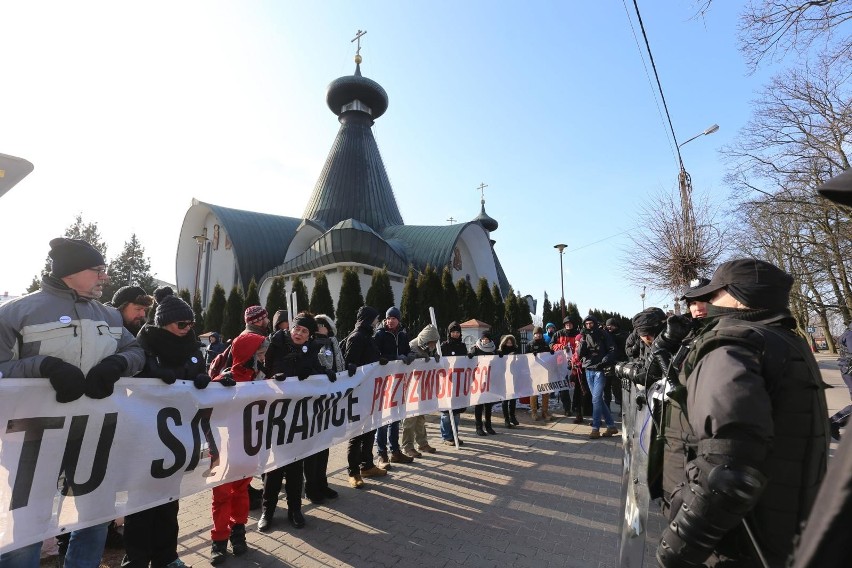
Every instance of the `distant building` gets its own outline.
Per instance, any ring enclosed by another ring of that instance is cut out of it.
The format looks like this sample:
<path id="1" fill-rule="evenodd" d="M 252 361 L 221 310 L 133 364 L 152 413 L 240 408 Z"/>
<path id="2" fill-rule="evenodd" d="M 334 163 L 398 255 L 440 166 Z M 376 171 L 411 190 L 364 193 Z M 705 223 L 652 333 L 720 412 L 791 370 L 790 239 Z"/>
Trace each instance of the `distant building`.
<path id="1" fill-rule="evenodd" d="M 217 281 L 227 292 L 235 285 L 246 290 L 252 277 L 259 283 L 261 302 L 265 301 L 274 277 L 283 277 L 288 295 L 294 277 L 299 276 L 310 292 L 317 274 L 326 273 L 332 298 L 338 298 L 344 269 L 357 268 L 364 294 L 369 288 L 373 271 L 387 266 L 396 300 L 400 301 L 409 265 L 421 272 L 428 264 L 440 271 L 445 265 L 452 268 L 454 281 L 468 277 L 474 287 L 481 276 L 498 285 L 504 296 L 508 293 L 509 283 L 496 255 L 490 235 L 498 228 L 498 222 L 487 215 L 482 198 L 480 214 L 471 221 L 441 226 L 413 226 L 404 224 L 371 127 L 388 109 L 388 95 L 378 83 L 361 75 L 360 56 L 356 56 L 355 75 L 338 78 L 329 85 L 326 98 L 329 109 L 337 116 L 341 126 L 303 215 L 299 218 L 228 208 L 194 199 L 184 218 L 177 249 L 176 274 L 179 288 L 200 289 L 203 307 L 208 305 Z M 251 202 L 275 203 L 275 199 L 255 200 Z"/>
<path id="2" fill-rule="evenodd" d="M 7 302 L 11 300 L 13 300 L 21 296 L 16 295 L 10 295 L 8 291 L 6 291 L 1 295 L 0 296 L 0 305 L 2 305 Z"/>

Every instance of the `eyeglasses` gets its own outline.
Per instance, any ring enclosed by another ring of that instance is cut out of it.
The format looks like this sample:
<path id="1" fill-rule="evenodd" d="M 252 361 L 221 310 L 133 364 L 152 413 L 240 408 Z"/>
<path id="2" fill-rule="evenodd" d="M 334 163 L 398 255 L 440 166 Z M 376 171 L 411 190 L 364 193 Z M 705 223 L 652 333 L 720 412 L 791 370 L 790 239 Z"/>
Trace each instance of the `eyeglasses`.
<path id="1" fill-rule="evenodd" d="M 195 323 L 194 321 L 178 321 L 180 322 L 175 322 L 178 328 L 179 329 L 184 330 L 182 329 L 190 328 L 194 327 Z"/>
<path id="2" fill-rule="evenodd" d="M 108 272 L 106 268 L 87 268 L 86 270 L 97 272 L 98 276 L 99 277 L 107 276 Z"/>

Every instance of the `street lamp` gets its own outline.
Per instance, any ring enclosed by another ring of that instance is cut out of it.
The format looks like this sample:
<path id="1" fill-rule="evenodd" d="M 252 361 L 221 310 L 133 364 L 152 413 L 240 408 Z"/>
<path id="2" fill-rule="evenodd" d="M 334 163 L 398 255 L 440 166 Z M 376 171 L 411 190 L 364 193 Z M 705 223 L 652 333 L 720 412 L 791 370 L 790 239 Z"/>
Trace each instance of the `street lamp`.
<path id="1" fill-rule="evenodd" d="M 679 174 L 679 187 L 682 211 L 682 233 L 684 236 L 683 244 L 685 248 L 684 252 L 689 251 L 696 246 L 696 230 L 694 219 L 693 205 L 691 199 L 692 190 L 691 177 L 685 169 L 680 151 L 681 148 L 688 143 L 702 136 L 713 134 L 719 130 L 718 124 L 713 124 L 700 133 L 677 145 L 680 169 Z M 680 314 L 680 306 L 678 298 L 674 299 L 674 309 L 676 314 Z M 688 274 L 686 280 L 690 280 L 698 276 L 697 272 Z"/>
<path id="2" fill-rule="evenodd" d="M 642 301 L 642 309 L 644 312 L 645 307 L 646 287 L 647 286 L 643 286 L 643 289 L 641 293 L 640 292 L 640 297 Z"/>
<path id="3" fill-rule="evenodd" d="M 198 245 L 197 264 L 196 268 L 195 281 L 194 295 L 198 296 L 200 291 L 199 289 L 200 265 L 202 254 L 204 244 L 209 240 L 206 235 L 208 230 L 204 227 L 200 235 L 197 235 L 192 237 Z"/>
<path id="4" fill-rule="evenodd" d="M 565 313 L 566 308 L 565 304 L 564 287 L 564 280 L 563 261 L 564 249 L 568 246 L 565 244 L 558 244 L 553 246 L 559 251 L 560 265 L 561 296 L 561 311 L 563 322 L 567 313 Z"/>

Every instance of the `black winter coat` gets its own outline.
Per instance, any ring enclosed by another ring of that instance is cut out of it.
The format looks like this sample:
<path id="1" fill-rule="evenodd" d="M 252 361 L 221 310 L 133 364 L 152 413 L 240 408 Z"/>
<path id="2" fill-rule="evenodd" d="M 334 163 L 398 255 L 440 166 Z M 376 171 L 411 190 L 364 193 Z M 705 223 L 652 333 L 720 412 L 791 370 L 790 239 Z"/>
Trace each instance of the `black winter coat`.
<path id="1" fill-rule="evenodd" d="M 400 359 L 409 353 L 409 345 L 410 339 L 407 332 L 401 326 L 397 328 L 397 332 L 393 333 L 383 325 L 380 329 L 376 331 L 374 338 L 381 356 L 391 361 Z"/>
<path id="2" fill-rule="evenodd" d="M 175 380 L 193 380 L 197 375 L 206 373 L 205 361 L 200 349 L 200 345 L 193 331 L 182 337 L 176 335 L 162 328 L 147 324 L 142 327 L 137 337 L 138 344 L 145 350 L 145 366 L 139 376 L 146 377 L 160 377 L 164 368 L 174 374 Z"/>
<path id="3" fill-rule="evenodd" d="M 325 369 L 319 364 L 318 353 L 320 346 L 317 342 L 311 339 L 301 346 L 296 345 L 292 340 L 289 330 L 279 330 L 273 334 L 265 359 L 265 373 L 268 378 L 280 373 L 287 377 L 296 377 L 301 375 L 325 374 Z"/>
<path id="4" fill-rule="evenodd" d="M 359 309 L 355 330 L 346 337 L 341 347 L 347 365 L 352 364 L 358 367 L 379 361 L 381 356 L 373 336 L 372 324 L 378 315 L 376 310 L 367 305 Z"/>
<path id="5" fill-rule="evenodd" d="M 582 361 L 583 368 L 591 370 L 601 370 L 606 366 L 615 362 L 615 343 L 609 333 L 599 327 L 589 330 L 582 331 L 582 338 L 578 346 L 578 355 Z"/>
<path id="6" fill-rule="evenodd" d="M 467 355 L 468 351 L 467 345 L 463 341 L 459 340 L 457 341 L 449 340 L 441 343 L 441 352 L 443 356 L 462 356 Z"/>

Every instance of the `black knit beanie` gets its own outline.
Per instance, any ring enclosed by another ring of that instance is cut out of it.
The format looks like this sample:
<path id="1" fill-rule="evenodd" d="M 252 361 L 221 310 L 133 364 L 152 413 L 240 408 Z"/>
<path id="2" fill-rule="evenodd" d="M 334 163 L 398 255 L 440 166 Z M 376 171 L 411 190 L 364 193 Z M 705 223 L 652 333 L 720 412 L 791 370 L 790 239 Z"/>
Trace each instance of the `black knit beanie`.
<path id="1" fill-rule="evenodd" d="M 101 253 L 85 240 L 64 238 L 55 238 L 50 241 L 50 247 L 49 256 L 52 260 L 51 267 L 51 277 L 60 278 L 91 268 L 106 265 L 105 261 Z"/>
<path id="2" fill-rule="evenodd" d="M 155 325 L 159 327 L 163 327 L 168 324 L 180 321 L 194 321 L 195 317 L 191 306 L 181 299 L 173 295 L 167 295 L 158 302 L 155 313 Z"/>

